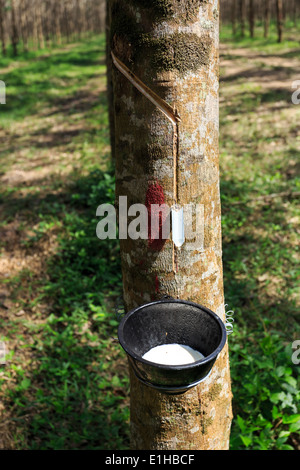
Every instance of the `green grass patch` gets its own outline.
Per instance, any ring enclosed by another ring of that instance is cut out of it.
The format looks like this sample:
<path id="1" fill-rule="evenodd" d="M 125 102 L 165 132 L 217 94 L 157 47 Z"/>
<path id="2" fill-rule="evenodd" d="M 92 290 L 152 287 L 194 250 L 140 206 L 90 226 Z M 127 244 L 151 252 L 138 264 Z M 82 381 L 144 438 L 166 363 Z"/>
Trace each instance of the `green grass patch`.
<path id="1" fill-rule="evenodd" d="M 273 53 L 280 55 L 281 53 L 285 53 L 287 57 L 299 57 L 299 29 L 290 22 L 288 21 L 284 24 L 283 33 L 283 39 L 281 43 L 278 43 L 277 26 L 275 21 L 270 21 L 269 33 L 267 38 L 264 38 L 264 25 L 259 21 L 255 21 L 254 38 L 251 38 L 247 21 L 245 25 L 245 34 L 242 38 L 239 22 L 237 21 L 235 34 L 232 33 L 232 26 L 229 24 L 222 24 L 220 30 L 220 41 L 224 44 L 229 45 L 233 52 L 235 48 L 247 48 L 251 50 L 268 54 Z M 297 48 L 297 52 L 293 50 Z"/>
<path id="2" fill-rule="evenodd" d="M 300 117 L 300 109 L 291 103 L 291 91 L 286 89 L 286 84 L 291 76 L 292 65 L 286 64 L 279 67 L 272 64 L 270 55 L 267 65 L 262 57 L 272 54 L 276 57 L 295 58 L 293 51 L 295 47 L 299 48 L 299 34 L 293 30 L 287 31 L 283 44 L 277 44 L 275 27 L 271 25 L 270 38 L 266 41 L 262 36 L 262 28 L 258 26 L 255 39 L 232 37 L 229 26 L 222 29 L 222 38 L 227 47 L 223 57 L 227 64 L 222 70 L 220 95 L 223 100 L 220 112 L 220 151 L 224 279 L 226 304 L 235 312 L 234 334 L 229 339 L 234 418 L 231 435 L 231 449 L 284 450 L 299 449 L 300 416 L 299 411 L 299 366 L 292 362 L 292 342 L 300 337 L 300 331 L 297 319 L 299 308 L 299 245 L 297 241 L 300 221 L 299 204 L 299 150 L 297 146 L 299 138 L 295 126 Z M 247 54 L 234 53 L 236 48 L 243 48 L 253 54 L 247 61 Z M 270 85 L 265 86 L 261 78 L 268 76 Z M 230 66 L 238 67 L 238 71 L 233 75 Z"/>
<path id="3" fill-rule="evenodd" d="M 28 267 L 17 269 L 18 273 L 1 280 L 3 288 L 9 289 L 9 315 L 0 315 L 1 340 L 5 340 L 9 351 L 6 368 L 0 374 L 1 399 L 4 406 L 7 425 L 1 437 L 6 447 L 22 449 L 121 449 L 128 447 L 128 382 L 126 361 L 123 352 L 116 341 L 118 321 L 115 312 L 115 303 L 121 292 L 121 276 L 119 247 L 117 241 L 103 242 L 96 238 L 96 209 L 100 203 L 114 202 L 114 174 L 108 163 L 109 137 L 105 88 L 97 94 L 93 85 L 105 84 L 105 70 L 103 65 L 104 37 L 90 38 L 83 43 L 57 49 L 49 53 L 24 55 L 6 64 L 10 68 L 3 78 L 8 84 L 7 104 L 0 116 L 8 135 L 18 127 L 18 138 L 2 152 L 4 173 L 33 172 L 37 176 L 31 181 L 13 181 L 3 186 L 0 197 L 3 208 L 1 226 L 4 233 L 20 219 L 14 233 L 18 239 L 13 247 L 21 250 L 23 259 L 29 258 Z M 1 239 L 1 248 L 4 255 L 11 249 L 10 236 Z M 52 170 L 45 176 L 39 177 L 39 172 L 48 167 Z M 56 247 L 48 253 L 47 246 L 53 243 Z M 23 157 L 24 149 L 28 149 L 28 159 Z M 37 269 L 33 259 L 37 259 L 41 268 Z M 21 124 L 26 116 L 26 125 Z M 77 131 L 68 131 L 73 126 Z"/>

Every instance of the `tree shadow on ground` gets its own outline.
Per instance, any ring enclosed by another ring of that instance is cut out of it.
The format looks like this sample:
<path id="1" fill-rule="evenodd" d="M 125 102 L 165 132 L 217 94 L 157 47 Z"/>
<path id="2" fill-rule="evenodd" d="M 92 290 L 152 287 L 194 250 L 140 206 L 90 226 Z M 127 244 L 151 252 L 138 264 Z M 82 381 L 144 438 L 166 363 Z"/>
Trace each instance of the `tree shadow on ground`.
<path id="1" fill-rule="evenodd" d="M 261 317 L 269 317 L 272 321 L 273 328 L 291 335 L 293 331 L 296 312 L 296 302 L 292 300 L 289 292 L 289 288 L 295 288 L 297 284 L 297 277 L 296 260 L 291 259 L 290 253 L 292 248 L 288 239 L 282 237 L 280 233 L 289 233 L 291 226 L 286 215 L 286 204 L 289 199 L 279 196 L 273 199 L 251 199 L 250 195 L 253 190 L 253 182 L 242 181 L 238 182 L 232 179 L 223 179 L 220 184 L 222 201 L 222 221 L 224 278 L 225 286 L 225 297 L 232 309 L 237 308 L 242 315 L 242 322 L 255 329 L 255 323 L 261 322 Z M 274 231 L 272 227 L 280 227 L 280 231 Z M 282 284 L 277 284 L 279 277 Z M 283 327 L 282 318 L 286 319 Z M 289 171 L 288 164 L 285 171 Z"/>
<path id="2" fill-rule="evenodd" d="M 86 90 L 82 90 L 67 97 L 61 98 L 48 97 L 46 110 L 44 109 L 39 113 L 42 119 L 57 115 L 64 115 L 66 120 L 74 114 L 82 114 L 83 118 L 82 122 L 71 123 L 62 130 L 57 130 L 50 124 L 46 127 L 27 132 L 24 137 L 24 132 L 15 132 L 12 139 L 4 139 L 0 157 L 4 158 L 24 149 L 48 149 L 74 144 L 74 139 L 80 140 L 89 139 L 98 139 L 105 134 L 106 138 L 108 133 L 107 129 L 104 130 L 100 123 L 100 117 L 97 129 L 94 123 L 83 121 L 85 117 L 99 111 L 99 115 L 107 113 L 107 96 L 105 91 L 98 91 L 100 92 Z M 76 129 L 68 129 L 71 125 L 76 125 Z"/>
<path id="3" fill-rule="evenodd" d="M 236 94 L 234 98 L 230 104 L 226 103 L 226 115 L 231 114 L 229 115 L 247 114 L 245 113 L 255 112 L 259 106 L 266 104 L 276 104 L 276 109 L 279 110 L 278 102 L 283 102 L 285 106 L 281 106 L 281 109 L 286 107 L 291 106 L 291 91 L 284 88 L 274 87 L 268 89 L 265 91 L 253 91 L 255 90 L 241 92 Z"/>
<path id="4" fill-rule="evenodd" d="M 102 44 L 97 48 L 96 42 L 92 50 L 72 51 L 57 52 L 37 58 L 24 65 L 23 64 L 13 69 L 3 73 L 1 78 L 5 82 L 7 95 L 6 106 L 2 108 L 3 113 L 8 116 L 12 115 L 17 119 L 40 112 L 42 106 L 49 106 L 57 104 L 58 100 L 64 99 L 63 95 L 68 87 L 84 85 L 89 80 L 93 78 L 100 78 L 104 77 L 104 73 L 101 67 L 105 65 L 103 54 L 104 50 Z M 93 96 L 95 99 L 95 92 L 90 91 L 77 91 L 77 98 L 84 102 L 87 107 L 89 104 L 89 97 Z M 73 70 L 78 71 L 80 66 L 83 73 L 72 75 Z M 99 66 L 99 73 L 95 73 L 94 69 L 95 65 Z M 54 94 L 52 90 L 59 91 L 59 98 Z M 72 100 L 72 96 L 64 98 Z"/>
<path id="5" fill-rule="evenodd" d="M 283 67 L 275 66 L 271 70 L 265 69 L 260 68 L 262 67 L 255 67 L 234 74 L 230 74 L 226 76 L 221 77 L 220 81 L 225 83 L 228 82 L 232 82 L 245 79 L 250 80 L 259 79 L 258 83 L 266 82 L 267 84 L 271 79 L 276 80 L 286 80 L 296 73 L 293 68 L 289 68 L 282 66 Z"/>
<path id="6" fill-rule="evenodd" d="M 8 213 L 17 208 L 20 214 L 29 206 L 34 213 L 34 206 L 40 209 L 36 219 L 49 217 L 66 225 L 59 238 L 56 253 L 47 260 L 47 268 L 40 280 L 43 285 L 39 293 L 49 305 L 46 313 L 40 312 L 42 322 L 36 322 L 30 307 L 30 298 L 24 308 L 36 333 L 27 338 L 32 363 L 26 376 L 26 382 L 19 377 L 6 395 L 4 401 L 8 409 L 18 402 L 13 419 L 13 431 L 17 437 L 22 435 L 27 449 L 102 449 L 123 448 L 128 445 L 127 412 L 128 385 L 127 374 L 127 364 L 120 348 L 113 344 L 117 325 L 113 304 L 121 289 L 121 277 L 119 248 L 117 240 L 98 240 L 95 232 L 97 221 L 95 214 L 98 204 L 114 202 L 114 179 L 112 173 L 96 170 L 85 176 L 74 174 L 64 192 L 59 194 L 46 194 L 40 197 L 27 195 L 24 199 L 6 194 L 5 206 Z M 26 247 L 30 251 L 36 249 L 36 241 Z M 22 354 L 16 343 L 15 355 Z M 15 292 L 23 289 L 19 285 Z"/>

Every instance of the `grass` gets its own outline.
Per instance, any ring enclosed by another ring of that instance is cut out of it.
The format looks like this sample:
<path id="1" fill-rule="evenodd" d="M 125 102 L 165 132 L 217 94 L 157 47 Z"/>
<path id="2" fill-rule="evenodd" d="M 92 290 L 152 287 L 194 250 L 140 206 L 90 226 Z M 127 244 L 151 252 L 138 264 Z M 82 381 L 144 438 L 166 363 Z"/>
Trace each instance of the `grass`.
<path id="1" fill-rule="evenodd" d="M 105 82 L 105 70 L 103 65 L 104 43 L 103 37 L 96 37 L 82 43 L 55 50 L 48 54 L 20 58 L 8 65 L 8 71 L 3 76 L 8 85 L 7 102 L 0 119 L 6 139 L 2 151 L 2 171 L 5 176 L 1 199 L 2 204 L 1 231 L 2 262 L 9 276 L 2 272 L 2 307 L 0 321 L 1 339 L 5 341 L 9 350 L 6 368 L 0 372 L 2 422 L 0 426 L 0 447 L 24 449 L 104 449 L 128 447 L 128 383 L 126 363 L 121 350 L 114 340 L 117 325 L 114 304 L 121 291 L 121 279 L 119 261 L 119 248 L 117 242 L 101 243 L 95 236 L 97 221 L 95 214 L 98 204 L 114 200 L 114 176 L 109 164 L 109 139 Z"/>
<path id="2" fill-rule="evenodd" d="M 267 53 L 286 54 L 291 57 L 292 56 L 299 57 L 299 27 L 294 25 L 292 21 L 287 20 L 284 25 L 282 42 L 278 44 L 277 24 L 273 19 L 270 23 L 268 37 L 264 39 L 264 24 L 260 21 L 256 21 L 254 31 L 254 38 L 250 37 L 249 29 L 246 23 L 244 37 L 241 36 L 241 31 L 238 22 L 236 26 L 236 34 L 232 36 L 232 26 L 228 24 L 222 24 L 220 32 L 220 39 L 221 43 L 230 45 L 230 51 L 240 47 L 250 49 L 253 51 L 259 51 Z"/>
<path id="3" fill-rule="evenodd" d="M 231 449 L 287 450 L 299 448 L 300 417 L 299 412 L 299 367 L 292 362 L 292 343 L 300 336 L 297 318 L 299 307 L 299 249 L 298 245 L 299 229 L 299 132 L 296 125 L 300 116 L 300 108 L 291 103 L 291 84 L 299 67 L 299 40 L 294 31 L 287 33 L 294 39 L 278 45 L 273 27 L 269 41 L 264 40 L 258 28 L 258 37 L 252 41 L 248 36 L 242 40 L 232 39 L 229 28 L 223 28 L 222 36 L 221 63 L 220 156 L 223 239 L 224 277 L 226 302 L 235 314 L 234 334 L 229 339 L 234 416 L 231 437 Z M 281 60 L 281 67 L 277 66 L 276 58 Z M 296 45 L 298 54 L 293 50 Z"/>
<path id="4" fill-rule="evenodd" d="M 7 58 L 0 63 L 1 77 L 7 84 L 7 105 L 1 107 L 1 195 L 0 340 L 4 340 L 8 348 L 7 365 L 0 370 L 0 448 L 21 449 L 126 449 L 129 445 L 129 388 L 126 361 L 123 353 L 115 339 L 118 321 L 114 307 L 122 288 L 118 241 L 101 242 L 95 235 L 97 205 L 114 200 L 114 179 L 110 156 L 104 61 L 104 38 L 100 36 L 49 51 L 24 54 L 16 59 Z M 300 214 L 296 195 L 299 190 L 299 107 L 291 105 L 289 84 L 300 65 L 295 56 L 296 33 L 292 31 L 293 40 L 277 45 L 274 29 L 267 44 L 263 38 L 232 40 L 229 28 L 222 30 L 221 66 L 220 155 L 225 295 L 227 306 L 234 311 L 234 331 L 229 339 L 234 415 L 230 444 L 232 449 L 299 449 L 299 367 L 292 362 L 292 342 L 300 337 L 297 316 L 299 305 L 299 259 L 298 242 Z M 279 68 L 274 56 L 283 59 Z"/>

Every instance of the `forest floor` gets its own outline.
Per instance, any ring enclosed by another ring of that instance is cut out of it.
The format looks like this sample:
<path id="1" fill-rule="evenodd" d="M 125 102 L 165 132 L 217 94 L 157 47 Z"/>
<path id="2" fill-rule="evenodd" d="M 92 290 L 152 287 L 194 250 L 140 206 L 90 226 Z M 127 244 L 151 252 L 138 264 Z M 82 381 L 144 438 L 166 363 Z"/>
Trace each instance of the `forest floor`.
<path id="1" fill-rule="evenodd" d="M 7 85 L 7 104 L 1 107 L 0 122 L 1 157 L 0 228 L 0 339 L 7 348 L 6 365 L 0 366 L 0 449 L 128 449 L 129 389 L 125 356 L 115 339 L 118 322 L 113 308 L 121 290 L 118 242 L 104 243 L 96 238 L 96 209 L 100 203 L 114 201 L 114 180 L 110 160 L 103 36 L 50 51 L 0 61 L 0 77 Z M 229 340 L 234 401 L 234 417 L 231 442 L 231 449 L 299 449 L 299 371 L 292 361 L 292 342 L 300 337 L 295 317 L 299 306 L 299 235 L 300 231 L 299 194 L 300 107 L 291 103 L 292 82 L 300 79 L 299 40 L 287 41 L 280 46 L 273 42 L 238 43 L 225 36 L 221 48 L 220 126 L 220 155 L 225 295 L 228 308 L 234 311 L 234 332 Z"/>

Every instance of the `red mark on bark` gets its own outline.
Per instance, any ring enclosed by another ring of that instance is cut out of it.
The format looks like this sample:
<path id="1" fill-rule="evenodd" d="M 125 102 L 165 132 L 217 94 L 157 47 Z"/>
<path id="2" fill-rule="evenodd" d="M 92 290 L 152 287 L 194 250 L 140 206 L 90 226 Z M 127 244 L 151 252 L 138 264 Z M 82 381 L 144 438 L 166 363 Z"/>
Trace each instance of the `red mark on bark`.
<path id="1" fill-rule="evenodd" d="M 163 246 L 166 240 L 162 236 L 162 227 L 164 222 L 166 218 L 163 213 L 158 211 L 158 209 L 153 207 L 153 205 L 160 205 L 165 203 L 165 199 L 163 189 L 158 183 L 148 185 L 145 204 L 147 208 L 148 212 L 148 247 L 155 251 L 159 251 Z M 159 218 L 158 227 L 158 236 L 156 236 L 151 233 L 151 213 L 156 219 Z M 153 235 L 155 238 L 152 238 Z"/>

